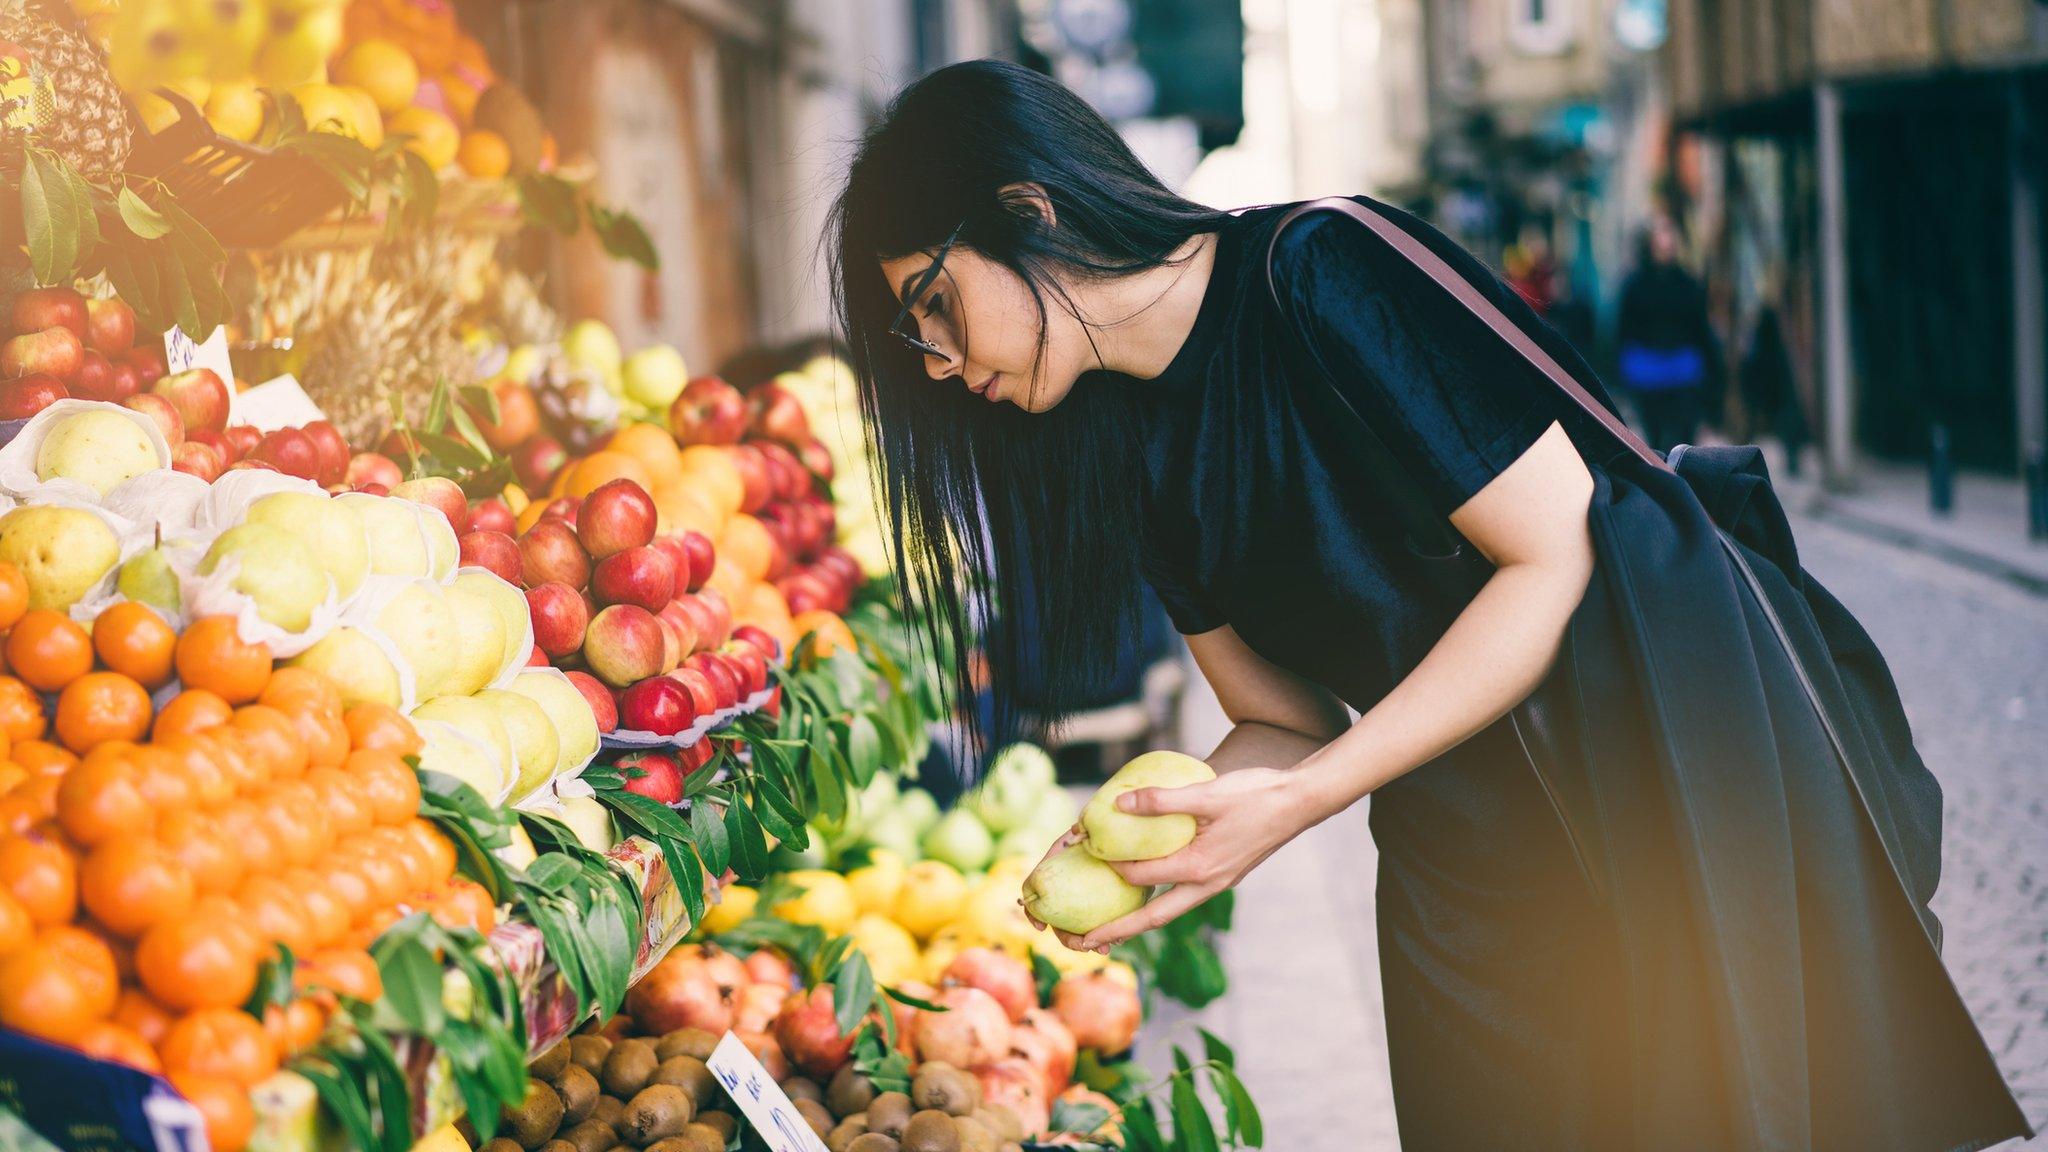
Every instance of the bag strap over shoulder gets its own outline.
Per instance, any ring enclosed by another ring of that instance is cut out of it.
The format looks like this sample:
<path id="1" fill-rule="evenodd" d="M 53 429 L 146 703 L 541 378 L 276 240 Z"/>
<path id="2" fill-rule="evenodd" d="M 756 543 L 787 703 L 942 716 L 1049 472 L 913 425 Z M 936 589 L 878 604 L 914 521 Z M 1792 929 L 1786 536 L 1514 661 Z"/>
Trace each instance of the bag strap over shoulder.
<path id="1" fill-rule="evenodd" d="M 1277 304 L 1277 286 L 1273 283 L 1272 262 L 1279 238 L 1295 220 L 1310 213 L 1328 211 L 1341 213 L 1365 226 L 1435 282 L 1517 352 L 1583 412 L 1640 459 L 1658 469 L 1671 472 L 1671 466 L 1601 402 L 1592 396 L 1569 372 L 1465 278 L 1426 245 L 1373 208 L 1350 198 L 1331 197 L 1302 203 L 1285 214 L 1274 231 L 1267 255 L 1267 282 Z"/>

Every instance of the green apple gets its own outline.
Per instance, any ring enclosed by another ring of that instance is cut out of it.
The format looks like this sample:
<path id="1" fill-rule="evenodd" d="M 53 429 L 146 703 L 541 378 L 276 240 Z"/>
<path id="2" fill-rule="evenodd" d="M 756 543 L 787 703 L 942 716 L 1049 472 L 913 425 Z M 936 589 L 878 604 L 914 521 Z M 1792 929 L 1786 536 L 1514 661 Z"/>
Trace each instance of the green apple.
<path id="1" fill-rule="evenodd" d="M 443 598 L 453 613 L 460 642 L 456 648 L 455 666 L 441 686 L 443 695 L 470 696 L 485 688 L 502 668 L 504 656 L 504 623 L 495 606 L 472 584 L 457 582 L 444 589 Z"/>
<path id="2" fill-rule="evenodd" d="M 1007 746 L 998 752 L 988 772 L 989 777 L 1008 776 L 1023 780 L 1042 788 L 1051 788 L 1055 783 L 1056 765 L 1048 752 L 1038 745 L 1027 742 L 1017 742 Z"/>
<path id="3" fill-rule="evenodd" d="M 492 805 L 501 803 L 511 780 L 508 762 L 496 759 L 488 748 L 465 735 L 460 729 L 446 722 L 420 721 L 416 719 L 416 727 L 423 741 L 418 764 L 421 770 L 439 772 L 468 784 Z"/>
<path id="4" fill-rule="evenodd" d="M 251 504 L 245 517 L 246 522 L 270 525 L 296 535 L 333 579 L 338 597 L 345 600 L 354 595 L 370 569 L 370 548 L 361 511 L 355 504 L 339 500 L 325 494 L 301 491 L 281 491 L 259 498 Z"/>
<path id="5" fill-rule="evenodd" d="M 870 821 L 865 831 L 866 842 L 875 850 L 886 850 L 912 861 L 921 859 L 923 854 L 919 844 L 919 833 L 900 810 L 892 810 Z"/>
<path id="6" fill-rule="evenodd" d="M 398 591 L 376 614 L 374 626 L 390 640 L 413 671 L 416 700 L 427 700 L 442 693 L 455 670 L 462 640 L 455 615 L 438 586 L 415 580 Z"/>
<path id="7" fill-rule="evenodd" d="M 486 689 L 477 693 L 475 698 L 496 709 L 510 739 L 517 765 L 517 775 L 508 798 L 514 803 L 524 798 L 549 780 L 560 761 L 560 741 L 551 718 L 532 697 L 503 689 Z"/>
<path id="8" fill-rule="evenodd" d="M 936 801 L 930 793 L 920 788 L 902 790 L 895 809 L 915 836 L 920 836 L 940 818 Z"/>
<path id="9" fill-rule="evenodd" d="M 622 353 L 617 337 L 608 325 L 595 319 L 583 319 L 572 324 L 562 338 L 562 353 L 573 363 L 579 366 L 594 369 L 607 378 L 617 378 L 622 366 Z"/>
<path id="10" fill-rule="evenodd" d="M 536 669 L 519 672 L 507 686 L 507 690 L 527 696 L 539 704 L 554 725 L 559 744 L 558 761 L 550 775 L 559 775 L 580 768 L 596 754 L 601 739 L 595 717 L 581 691 L 565 677 L 555 673 Z"/>
<path id="11" fill-rule="evenodd" d="M 85 484 L 101 496 L 128 479 L 165 466 L 156 445 L 133 414 L 120 409 L 96 408 L 61 417 L 49 428 L 37 450 L 36 469 L 39 480 L 65 479 Z"/>
<path id="12" fill-rule="evenodd" d="M 400 673 L 383 648 L 361 629 L 350 626 L 338 626 L 302 653 L 285 661 L 288 666 L 305 667 L 323 674 L 335 684 L 347 708 L 363 703 L 378 703 L 394 708 L 401 707 L 403 702 Z"/>
<path id="13" fill-rule="evenodd" d="M 972 813 L 956 807 L 942 816 L 922 837 L 921 846 L 926 857 L 947 862 L 964 873 L 985 867 L 993 857 L 994 843 L 989 831 Z"/>
<path id="14" fill-rule="evenodd" d="M 505 769 L 507 784 L 513 779 L 517 761 L 509 733 L 497 709 L 489 703 L 470 696 L 443 695 L 416 706 L 411 714 L 415 720 L 438 721 L 449 725 L 485 746 Z"/>
<path id="15" fill-rule="evenodd" d="M 680 394 L 687 380 L 687 369 L 681 353 L 670 345 L 653 345 L 636 352 L 626 359 L 621 370 L 625 396 L 628 400 L 665 413 L 667 409 Z"/>
<path id="16" fill-rule="evenodd" d="M 1024 909 L 1041 923 L 1073 934 L 1084 934 L 1139 909 L 1147 900 L 1147 891 L 1127 882 L 1109 865 L 1085 851 L 1080 845 L 1071 845 L 1039 865 L 1022 884 Z"/>
<path id="17" fill-rule="evenodd" d="M 559 817 L 571 830 L 585 847 L 600 853 L 608 851 L 615 842 L 612 819 L 609 810 L 592 796 L 579 796 L 562 799 Z"/>
<path id="18" fill-rule="evenodd" d="M 380 575 L 421 576 L 429 574 L 433 560 L 422 522 L 421 507 L 408 501 L 363 493 L 350 493 L 336 497 L 337 501 L 354 507 L 362 519 L 369 546 L 370 572 Z"/>
<path id="19" fill-rule="evenodd" d="M 1138 756 L 1117 771 L 1084 806 L 1080 818 L 1087 850 L 1099 859 L 1111 861 L 1147 860 L 1166 856 L 1189 844 L 1197 833 L 1195 817 L 1178 813 L 1155 816 L 1132 815 L 1118 810 L 1115 800 L 1124 794 L 1142 788 L 1176 788 L 1215 779 L 1215 773 L 1205 762 L 1177 752 L 1155 751 Z"/>
<path id="20" fill-rule="evenodd" d="M 451 595 L 457 588 L 488 601 L 492 606 L 504 631 L 503 645 L 496 668 L 523 664 L 530 651 L 529 620 L 529 605 L 522 591 L 494 574 L 479 570 L 471 570 L 458 573 L 451 587 Z"/>
<path id="21" fill-rule="evenodd" d="M 199 575 L 213 575 L 224 564 L 232 564 L 231 586 L 254 601 L 261 619 L 290 632 L 303 632 L 310 624 L 313 611 L 327 598 L 331 587 L 328 575 L 299 537 L 285 530 L 265 524 L 247 523 L 229 529 L 214 540 L 199 564 Z"/>
<path id="22" fill-rule="evenodd" d="M 13 564 L 22 574 L 28 590 L 28 608 L 65 611 L 92 590 L 120 560 L 120 544 L 107 522 L 91 511 L 55 505 L 34 505 L 15 508 L 0 517 L 0 559 Z"/>

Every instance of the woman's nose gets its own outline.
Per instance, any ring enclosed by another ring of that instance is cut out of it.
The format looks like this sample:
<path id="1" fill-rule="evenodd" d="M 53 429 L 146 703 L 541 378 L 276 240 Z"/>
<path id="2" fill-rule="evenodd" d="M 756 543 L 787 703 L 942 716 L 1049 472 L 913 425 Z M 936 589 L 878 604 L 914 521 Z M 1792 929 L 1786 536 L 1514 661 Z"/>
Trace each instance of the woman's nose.
<path id="1" fill-rule="evenodd" d="M 930 378 L 934 381 L 941 381 L 952 378 L 961 374 L 962 364 L 956 352 L 945 344 L 934 341 L 934 346 L 940 350 L 937 354 L 927 354 L 924 359 L 925 367 Z"/>

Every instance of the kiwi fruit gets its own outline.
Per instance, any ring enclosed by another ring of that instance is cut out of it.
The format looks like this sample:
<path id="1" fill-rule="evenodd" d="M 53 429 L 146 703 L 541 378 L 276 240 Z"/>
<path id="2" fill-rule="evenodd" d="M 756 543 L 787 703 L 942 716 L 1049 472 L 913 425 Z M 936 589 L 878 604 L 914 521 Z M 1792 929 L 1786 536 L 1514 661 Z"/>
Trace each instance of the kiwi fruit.
<path id="1" fill-rule="evenodd" d="M 549 1140 L 541 1146 L 540 1152 L 578 1152 L 574 1145 L 563 1139 L 557 1138 Z"/>
<path id="2" fill-rule="evenodd" d="M 602 1095 L 598 1099 L 586 1120 L 595 1120 L 603 1123 L 616 1131 L 621 1126 L 624 1109 L 624 1101 L 610 1095 Z"/>
<path id="3" fill-rule="evenodd" d="M 960 1152 L 996 1152 L 999 1141 L 994 1131 L 972 1116 L 954 1117 L 953 1122 L 958 1135 Z"/>
<path id="4" fill-rule="evenodd" d="M 1021 1119 L 1008 1107 L 1001 1105 L 985 1105 L 977 1109 L 970 1115 L 996 1134 L 999 1140 L 1006 1142 L 1020 1142 L 1026 1134 Z"/>
<path id="5" fill-rule="evenodd" d="M 604 1152 L 619 1142 L 616 1130 L 606 1122 L 592 1118 L 582 1121 L 572 1126 L 567 1126 L 558 1134 L 558 1138 L 572 1144 L 578 1152 Z"/>
<path id="6" fill-rule="evenodd" d="M 680 1134 L 694 1117 L 695 1105 L 683 1088 L 672 1085 L 655 1085 L 641 1090 L 626 1105 L 621 1132 L 629 1142 L 644 1147 L 663 1138 Z"/>
<path id="7" fill-rule="evenodd" d="M 699 1121 L 694 1121 L 684 1129 L 681 1139 L 695 1141 L 696 1147 L 692 1152 L 724 1152 L 731 1134 L 720 1127 L 703 1123 L 700 1116 Z"/>
<path id="8" fill-rule="evenodd" d="M 501 1109 L 500 1130 L 523 1149 L 534 1150 L 550 1140 L 559 1128 L 563 1113 L 562 1100 L 551 1086 L 541 1080 L 528 1080 L 526 1095 L 517 1107 Z"/>
<path id="9" fill-rule="evenodd" d="M 834 1119 L 824 1105 L 817 1101 L 806 1099 L 794 1100 L 795 1108 L 805 1121 L 821 1139 L 834 1127 Z"/>
<path id="10" fill-rule="evenodd" d="M 936 1110 L 952 1116 L 968 1115 L 973 1109 L 972 1091 L 969 1086 L 973 1078 L 950 1065 L 940 1062 L 929 1062 L 919 1069 L 912 1083 L 911 1099 L 919 1110 Z"/>
<path id="11" fill-rule="evenodd" d="M 655 1052 L 658 1060 L 665 1061 L 679 1055 L 687 1055 L 707 1062 L 719 1042 L 719 1037 L 705 1030 L 693 1028 L 683 1028 L 667 1033 L 656 1042 Z"/>
<path id="12" fill-rule="evenodd" d="M 950 1115 L 937 1110 L 923 1110 L 914 1114 L 904 1127 L 900 1142 L 904 1152 L 959 1152 L 960 1138 Z"/>
<path id="13" fill-rule="evenodd" d="M 594 1076 L 599 1074 L 612 1046 L 610 1041 L 601 1036 L 587 1035 L 577 1035 L 568 1039 L 570 1062 L 583 1068 Z"/>
<path id="14" fill-rule="evenodd" d="M 552 1082 L 562 1102 L 563 1108 L 562 1127 L 575 1127 L 589 1117 L 601 1093 L 596 1077 L 580 1066 L 569 1065 Z M 601 1147 L 592 1152 L 604 1152 Z"/>
<path id="15" fill-rule="evenodd" d="M 700 1112 L 692 1123 L 693 1127 L 700 1126 L 712 1129 L 721 1140 L 721 1146 L 737 1133 L 738 1123 L 735 1117 L 725 1112 Z"/>
<path id="16" fill-rule="evenodd" d="M 793 1076 L 781 1082 L 779 1086 L 792 1101 L 807 1099 L 822 1104 L 824 1103 L 823 1091 L 815 1081 L 799 1076 Z"/>
<path id="17" fill-rule="evenodd" d="M 539 164 L 548 133 L 540 116 L 528 99 L 512 85 L 501 81 L 492 85 L 482 93 L 473 111 L 472 120 L 477 127 L 491 130 L 503 137 L 508 147 L 512 175 L 524 175 L 533 172 Z"/>
<path id="18" fill-rule="evenodd" d="M 687 1090 L 699 1109 L 709 1105 L 714 1099 L 718 1091 L 717 1080 L 703 1060 L 687 1055 L 677 1055 L 661 1061 L 649 1080 L 648 1084 L 673 1084 Z"/>
<path id="19" fill-rule="evenodd" d="M 900 1145 L 894 1138 L 880 1133 L 871 1131 L 856 1138 L 848 1144 L 846 1152 L 899 1152 Z"/>
<path id="20" fill-rule="evenodd" d="M 523 1152 L 518 1143 L 507 1137 L 499 1136 L 483 1144 L 479 1152 Z"/>
<path id="21" fill-rule="evenodd" d="M 551 1082 L 556 1081 L 570 1062 L 569 1043 L 565 1040 L 552 1046 L 533 1061 L 529 1066 L 529 1076 Z"/>
<path id="22" fill-rule="evenodd" d="M 647 1147 L 643 1152 L 724 1152 L 725 1142 L 712 1128 L 692 1123 L 680 1134 L 662 1139 Z"/>
<path id="23" fill-rule="evenodd" d="M 847 1116 L 825 1136 L 825 1142 L 828 1152 L 846 1152 L 847 1146 L 856 1138 L 867 1133 L 867 1119 L 861 1115 Z"/>
<path id="24" fill-rule="evenodd" d="M 614 1045 L 599 1075 L 599 1079 L 606 1093 L 629 1101 L 649 1084 L 652 1075 L 659 1063 L 655 1056 L 652 1042 L 640 1039 L 622 1041 Z"/>
<path id="25" fill-rule="evenodd" d="M 835 1116 L 843 1117 L 863 1112 L 876 1096 L 875 1088 L 868 1078 L 857 1071 L 853 1065 L 849 1064 L 840 1068 L 828 1085 L 825 1094 L 825 1104 Z"/>
<path id="26" fill-rule="evenodd" d="M 899 1092 L 880 1093 L 869 1106 L 867 1112 L 869 1132 L 882 1134 L 894 1139 L 900 1136 L 912 1113 L 912 1100 L 906 1095 Z"/>

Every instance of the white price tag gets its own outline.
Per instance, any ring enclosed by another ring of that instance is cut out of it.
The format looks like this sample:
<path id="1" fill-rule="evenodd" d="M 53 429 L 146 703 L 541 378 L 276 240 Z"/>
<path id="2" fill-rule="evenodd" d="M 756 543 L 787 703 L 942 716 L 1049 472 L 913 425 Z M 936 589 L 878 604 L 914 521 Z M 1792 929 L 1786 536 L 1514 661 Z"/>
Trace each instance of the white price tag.
<path id="1" fill-rule="evenodd" d="M 825 1146 L 774 1079 L 734 1033 L 728 1031 L 720 1041 L 708 1062 L 709 1068 L 752 1126 L 774 1152 L 825 1152 Z"/>
<path id="2" fill-rule="evenodd" d="M 288 427 L 298 427 L 325 418 L 323 412 L 307 395 L 292 375 L 285 374 L 245 390 L 234 397 L 235 422 L 250 425 L 265 433 Z"/>
<path id="3" fill-rule="evenodd" d="M 199 368 L 209 368 L 233 391 L 235 379 L 231 365 L 226 329 L 218 325 L 203 342 L 195 343 L 180 329 L 175 327 L 163 335 L 166 356 L 167 372 L 172 374 Z"/>

